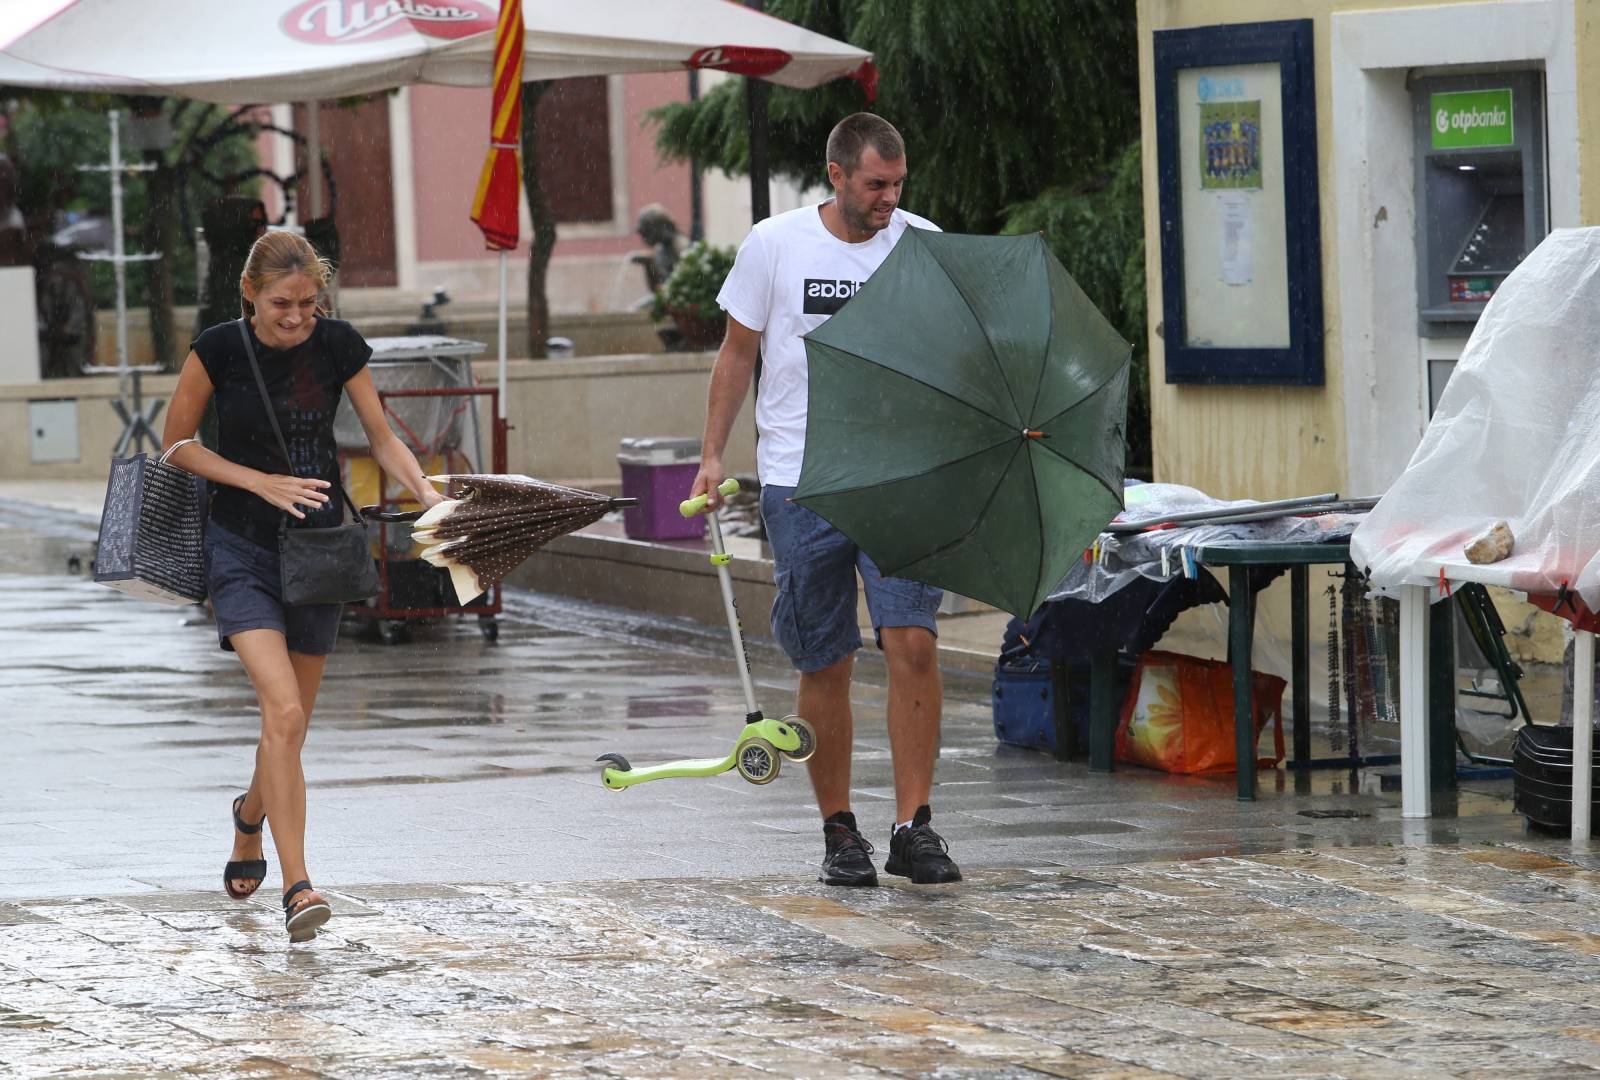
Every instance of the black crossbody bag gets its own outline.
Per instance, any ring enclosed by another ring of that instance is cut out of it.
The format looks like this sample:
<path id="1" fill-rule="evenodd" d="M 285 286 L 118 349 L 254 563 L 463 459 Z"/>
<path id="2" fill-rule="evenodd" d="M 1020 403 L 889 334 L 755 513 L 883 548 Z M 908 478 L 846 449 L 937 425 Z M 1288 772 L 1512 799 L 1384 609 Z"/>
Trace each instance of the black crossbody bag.
<path id="1" fill-rule="evenodd" d="M 287 512 L 279 526 L 279 542 L 282 599 L 287 606 L 365 601 L 380 591 L 380 580 L 370 548 L 366 523 L 336 478 L 341 498 L 354 517 L 354 522 L 331 527 L 289 528 Z M 255 381 L 290 475 L 297 475 L 265 384 L 245 322 L 241 319 L 238 324 Z"/>

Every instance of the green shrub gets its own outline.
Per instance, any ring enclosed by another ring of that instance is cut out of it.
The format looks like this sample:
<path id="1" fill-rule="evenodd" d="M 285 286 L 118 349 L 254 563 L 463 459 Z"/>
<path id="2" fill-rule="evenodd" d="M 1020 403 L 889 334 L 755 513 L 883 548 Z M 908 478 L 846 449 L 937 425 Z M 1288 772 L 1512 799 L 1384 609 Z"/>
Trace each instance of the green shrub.
<path id="1" fill-rule="evenodd" d="M 651 316 L 659 320 L 670 315 L 695 320 L 720 320 L 724 313 L 715 300 L 734 263 L 736 252 L 732 247 L 718 247 L 702 241 L 690 246 L 682 255 L 655 298 Z"/>

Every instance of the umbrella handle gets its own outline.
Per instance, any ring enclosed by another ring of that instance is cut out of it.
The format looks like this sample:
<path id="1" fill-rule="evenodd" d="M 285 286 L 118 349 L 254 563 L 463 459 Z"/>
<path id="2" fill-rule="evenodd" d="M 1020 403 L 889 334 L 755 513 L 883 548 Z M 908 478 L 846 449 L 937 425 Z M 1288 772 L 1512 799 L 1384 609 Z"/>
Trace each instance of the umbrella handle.
<path id="1" fill-rule="evenodd" d="M 708 505 L 708 496 L 704 494 L 691 499 L 680 502 L 679 511 L 681 515 L 687 518 L 706 512 Z M 728 477 L 717 488 L 718 493 L 726 497 L 736 493 L 741 489 L 736 478 Z"/>
<path id="2" fill-rule="evenodd" d="M 381 511 L 377 505 L 370 505 L 360 508 L 360 515 L 366 520 L 384 523 L 405 523 L 414 522 L 422 516 L 423 510 L 409 511 Z"/>

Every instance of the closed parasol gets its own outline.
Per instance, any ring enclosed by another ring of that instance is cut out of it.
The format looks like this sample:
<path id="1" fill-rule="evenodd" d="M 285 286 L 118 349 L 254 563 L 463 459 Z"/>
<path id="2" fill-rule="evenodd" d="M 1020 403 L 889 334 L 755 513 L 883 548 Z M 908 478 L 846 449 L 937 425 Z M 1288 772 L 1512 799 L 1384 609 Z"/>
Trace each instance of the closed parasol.
<path id="1" fill-rule="evenodd" d="M 412 538 L 425 546 L 421 556 L 430 563 L 449 570 L 459 601 L 464 604 L 493 587 L 530 555 L 551 540 L 595 522 L 611 510 L 635 504 L 635 498 L 617 498 L 515 474 L 496 475 L 462 474 L 428 477 L 432 482 L 456 486 L 458 495 L 419 513 L 377 515 L 381 521 L 414 520 Z"/>

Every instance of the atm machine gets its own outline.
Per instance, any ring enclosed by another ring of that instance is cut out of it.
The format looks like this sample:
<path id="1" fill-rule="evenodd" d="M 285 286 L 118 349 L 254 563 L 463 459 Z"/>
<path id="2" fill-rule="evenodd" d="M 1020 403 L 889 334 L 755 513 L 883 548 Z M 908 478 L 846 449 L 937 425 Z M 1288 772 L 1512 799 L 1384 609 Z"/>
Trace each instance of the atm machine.
<path id="1" fill-rule="evenodd" d="M 1431 415 L 1466 340 L 1488 300 L 1506 277 L 1548 232 L 1543 74 L 1537 70 L 1415 76 L 1411 81 L 1414 114 L 1417 215 L 1419 330 L 1426 362 Z"/>

